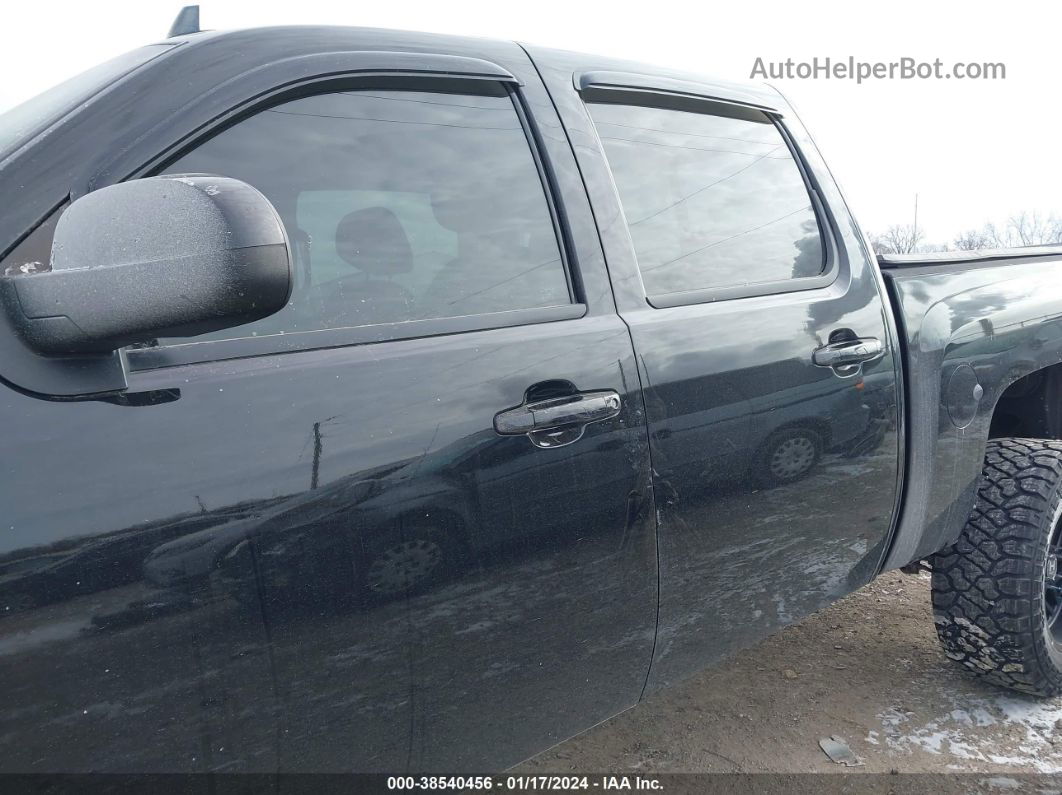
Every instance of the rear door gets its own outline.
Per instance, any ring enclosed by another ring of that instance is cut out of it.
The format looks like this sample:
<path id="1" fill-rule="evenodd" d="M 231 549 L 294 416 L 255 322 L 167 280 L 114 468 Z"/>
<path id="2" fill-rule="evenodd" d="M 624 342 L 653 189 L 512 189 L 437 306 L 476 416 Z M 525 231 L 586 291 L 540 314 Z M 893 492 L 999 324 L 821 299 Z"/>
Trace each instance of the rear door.
<path id="1" fill-rule="evenodd" d="M 699 84 L 679 75 L 652 76 L 626 64 L 599 64 L 568 54 L 531 50 L 573 139 L 598 219 L 621 315 L 631 330 L 645 391 L 659 518 L 661 585 L 660 630 L 650 685 L 665 684 L 780 626 L 793 622 L 866 582 L 878 568 L 895 509 L 899 471 L 896 355 L 878 274 L 834 185 L 792 111 L 772 92 Z"/>
<path id="2" fill-rule="evenodd" d="M 0 626 L 0 671 L 10 684 L 0 735 L 5 769 L 126 770 L 481 770 L 509 765 L 636 702 L 648 673 L 656 611 L 656 553 L 645 426 L 631 341 L 613 303 L 590 211 L 555 114 L 526 56 L 515 46 L 497 46 L 491 63 L 433 53 L 354 54 L 375 73 L 337 81 L 343 60 L 331 53 L 329 78 L 248 108 L 155 170 L 222 174 L 252 183 L 278 207 L 295 248 L 298 280 L 290 305 L 276 315 L 238 329 L 127 351 L 131 394 L 156 396 L 152 400 L 47 402 L 7 389 L 0 407 L 7 418 L 4 499 L 13 532 L 5 535 L 4 603 L 14 615 Z"/>

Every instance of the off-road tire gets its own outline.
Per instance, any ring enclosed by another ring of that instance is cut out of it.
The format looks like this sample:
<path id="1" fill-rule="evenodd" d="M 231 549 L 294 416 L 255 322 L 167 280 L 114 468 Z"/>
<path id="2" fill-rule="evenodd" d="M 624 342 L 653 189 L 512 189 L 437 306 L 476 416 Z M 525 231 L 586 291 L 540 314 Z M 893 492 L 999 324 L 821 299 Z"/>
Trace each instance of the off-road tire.
<path id="1" fill-rule="evenodd" d="M 1059 515 L 1062 504 L 1062 442 L 1033 439 L 997 439 L 989 442 L 975 506 L 958 541 L 932 557 L 932 600 L 937 633 L 947 656 L 990 682 L 1028 694 L 1051 696 L 1062 693 L 1062 643 L 1049 627 L 1048 603 L 1055 607 L 1060 596 L 1053 590 L 1049 600 L 1045 595 L 1045 575 L 1058 567 L 1048 563 L 1057 553 Z"/>

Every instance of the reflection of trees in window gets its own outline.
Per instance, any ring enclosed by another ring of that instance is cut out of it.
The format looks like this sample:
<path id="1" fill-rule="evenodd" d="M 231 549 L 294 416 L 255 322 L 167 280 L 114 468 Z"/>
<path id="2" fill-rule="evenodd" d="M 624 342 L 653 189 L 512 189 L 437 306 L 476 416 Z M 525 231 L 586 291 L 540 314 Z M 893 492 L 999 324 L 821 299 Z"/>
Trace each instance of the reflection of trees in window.
<path id="1" fill-rule="evenodd" d="M 823 272 L 823 250 L 815 215 L 801 173 L 777 127 L 766 114 L 747 109 L 702 113 L 620 105 L 590 104 L 590 112 L 599 130 L 625 211 L 643 279 L 650 295 L 811 277 Z"/>
<path id="2" fill-rule="evenodd" d="M 792 278 L 801 278 L 820 274 L 823 269 L 823 250 L 819 227 L 816 218 L 812 216 L 801 223 L 801 230 L 805 235 L 797 240 L 794 244 L 798 252 L 793 264 Z"/>

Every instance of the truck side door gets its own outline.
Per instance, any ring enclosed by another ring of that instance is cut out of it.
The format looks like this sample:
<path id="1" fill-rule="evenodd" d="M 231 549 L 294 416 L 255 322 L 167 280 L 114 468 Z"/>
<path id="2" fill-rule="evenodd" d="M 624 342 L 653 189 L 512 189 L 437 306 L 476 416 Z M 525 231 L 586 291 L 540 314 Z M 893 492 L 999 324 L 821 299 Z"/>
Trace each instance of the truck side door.
<path id="1" fill-rule="evenodd" d="M 128 350 L 130 393 L 169 396 L 147 406 L 88 401 L 49 402 L 3 389 L 6 449 L 3 503 L 9 509 L 4 562 L 91 551 L 110 579 L 87 585 L 74 565 L 25 598 L 12 583 L 4 595 L 27 642 L 8 636 L 0 672 L 17 685 L 0 720 L 5 769 L 32 769 L 35 758 L 67 770 L 480 770 L 507 766 L 637 702 L 648 671 L 655 629 L 656 553 L 647 441 L 632 344 L 615 308 L 587 201 L 554 111 L 526 55 L 516 45 L 500 45 L 463 77 L 458 57 L 438 70 L 438 54 L 401 53 L 401 75 L 388 75 L 390 52 L 373 55 L 373 75 L 338 80 L 334 52 L 328 79 L 248 108 L 156 170 L 163 173 L 221 173 L 261 189 L 284 218 L 299 273 L 290 304 L 274 316 L 235 329 Z"/>
<path id="2" fill-rule="evenodd" d="M 780 98 L 666 76 L 638 74 L 631 65 L 599 64 L 561 53 L 531 51 L 569 129 L 602 228 L 604 245 L 621 315 L 631 330 L 645 393 L 658 506 L 661 579 L 660 626 L 650 686 L 668 683 L 774 629 L 800 618 L 869 581 L 880 564 L 895 509 L 899 470 L 898 376 L 893 337 L 877 272 L 834 185 L 794 115 Z M 708 466 L 717 457 L 729 465 Z"/>

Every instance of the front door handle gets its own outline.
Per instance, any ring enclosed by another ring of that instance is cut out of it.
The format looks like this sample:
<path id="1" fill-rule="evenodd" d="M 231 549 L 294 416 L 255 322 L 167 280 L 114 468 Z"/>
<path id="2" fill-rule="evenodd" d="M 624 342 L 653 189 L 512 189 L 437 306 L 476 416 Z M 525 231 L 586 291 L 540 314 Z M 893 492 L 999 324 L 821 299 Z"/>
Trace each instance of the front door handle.
<path id="1" fill-rule="evenodd" d="M 813 352 L 812 359 L 813 364 L 822 367 L 828 367 L 837 370 L 854 369 L 856 366 L 878 360 L 884 356 L 884 346 L 877 338 L 857 338 L 844 340 L 831 343 L 817 349 Z"/>
<path id="2" fill-rule="evenodd" d="M 527 403 L 498 413 L 494 418 L 494 429 L 500 435 L 528 435 L 537 447 L 556 447 L 571 443 L 581 438 L 587 425 L 615 417 L 621 412 L 621 400 L 619 394 L 611 390 L 584 392 Z"/>

